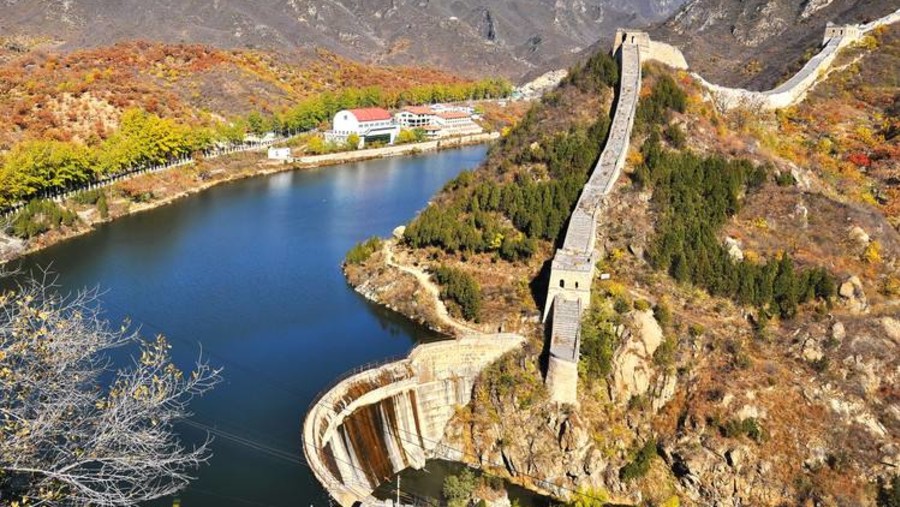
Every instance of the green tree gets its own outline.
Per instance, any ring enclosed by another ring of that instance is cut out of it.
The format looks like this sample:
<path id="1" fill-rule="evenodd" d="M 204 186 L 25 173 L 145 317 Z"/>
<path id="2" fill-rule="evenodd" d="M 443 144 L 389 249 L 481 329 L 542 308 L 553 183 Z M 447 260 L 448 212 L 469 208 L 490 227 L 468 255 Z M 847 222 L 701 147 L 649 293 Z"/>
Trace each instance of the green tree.
<path id="1" fill-rule="evenodd" d="M 442 491 L 443 495 L 447 502 L 448 507 L 466 507 L 468 504 L 477 485 L 475 475 L 466 467 L 460 474 L 447 476 L 444 480 Z"/>
<path id="2" fill-rule="evenodd" d="M 15 145 L 5 158 L 1 175 L 3 200 L 7 203 L 22 199 L 30 199 L 42 191 L 49 189 L 64 189 L 90 181 L 96 176 L 96 159 L 92 150 L 73 142 L 47 141 L 28 141 Z"/>

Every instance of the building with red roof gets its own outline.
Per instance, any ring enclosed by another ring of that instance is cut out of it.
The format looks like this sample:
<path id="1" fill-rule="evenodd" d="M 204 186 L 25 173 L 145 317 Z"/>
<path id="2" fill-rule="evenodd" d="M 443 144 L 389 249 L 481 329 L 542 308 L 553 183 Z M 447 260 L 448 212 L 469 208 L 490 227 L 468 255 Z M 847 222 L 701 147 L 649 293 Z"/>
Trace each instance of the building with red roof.
<path id="1" fill-rule="evenodd" d="M 370 142 L 383 142 L 387 144 L 393 144 L 400 129 L 395 123 L 390 112 L 382 108 L 359 108 L 339 111 L 334 117 L 332 130 L 326 133 L 326 141 L 333 142 L 346 142 L 351 135 L 358 135 L 361 147 Z"/>

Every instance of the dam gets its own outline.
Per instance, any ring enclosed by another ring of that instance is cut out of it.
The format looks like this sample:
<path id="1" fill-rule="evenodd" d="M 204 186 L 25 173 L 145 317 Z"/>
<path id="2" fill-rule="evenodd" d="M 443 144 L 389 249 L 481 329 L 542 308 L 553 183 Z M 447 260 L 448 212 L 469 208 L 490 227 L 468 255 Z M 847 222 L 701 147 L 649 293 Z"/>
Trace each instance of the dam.
<path id="1" fill-rule="evenodd" d="M 303 449 L 306 460 L 316 477 L 341 506 L 380 504 L 371 494 L 379 484 L 408 467 L 423 468 L 427 459 L 438 458 L 461 462 L 458 452 L 439 445 L 447 425 L 457 408 L 470 402 L 475 380 L 483 369 L 506 353 L 521 347 L 526 340 L 521 336 L 512 334 L 492 334 L 471 336 L 421 345 L 414 348 L 407 358 L 364 369 L 343 378 L 312 403 L 303 423 Z"/>

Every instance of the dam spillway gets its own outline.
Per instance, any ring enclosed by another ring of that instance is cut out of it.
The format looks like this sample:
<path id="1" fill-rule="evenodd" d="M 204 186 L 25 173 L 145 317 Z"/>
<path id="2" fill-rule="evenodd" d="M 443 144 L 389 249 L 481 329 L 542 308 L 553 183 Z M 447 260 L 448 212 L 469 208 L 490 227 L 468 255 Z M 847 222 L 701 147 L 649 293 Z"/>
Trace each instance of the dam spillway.
<path id="1" fill-rule="evenodd" d="M 342 379 L 313 402 L 303 423 L 303 449 L 306 460 L 315 475 L 336 501 L 346 507 L 357 504 L 372 505 L 379 503 L 371 495 L 378 485 L 404 469 L 423 467 L 427 459 L 439 457 L 454 460 L 462 458 L 440 445 L 446 427 L 458 407 L 469 403 L 476 378 L 485 367 L 506 353 L 524 345 L 524 338 L 513 333 L 475 336 L 426 344 L 415 348 L 407 358 L 362 370 Z"/>

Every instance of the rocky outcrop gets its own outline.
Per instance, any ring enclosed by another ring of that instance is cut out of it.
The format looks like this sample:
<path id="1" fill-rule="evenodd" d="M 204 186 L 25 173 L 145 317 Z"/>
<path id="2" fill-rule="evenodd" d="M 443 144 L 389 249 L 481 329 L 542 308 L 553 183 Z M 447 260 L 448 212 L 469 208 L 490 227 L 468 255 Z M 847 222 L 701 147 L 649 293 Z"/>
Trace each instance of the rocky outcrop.
<path id="1" fill-rule="evenodd" d="M 863 313 L 867 311 L 868 307 L 868 302 L 860 278 L 854 275 L 849 277 L 840 285 L 839 294 L 845 304 L 850 311 L 856 313 Z"/>
<path id="2" fill-rule="evenodd" d="M 655 373 L 653 359 L 653 355 L 663 340 L 663 331 L 650 310 L 642 311 L 635 311 L 629 313 L 623 318 L 623 324 L 618 330 L 622 344 L 613 356 L 612 379 L 610 387 L 610 398 L 626 404 L 633 397 L 646 395 L 650 390 L 652 381 Z"/>

